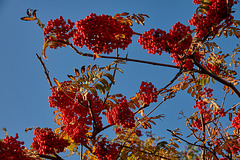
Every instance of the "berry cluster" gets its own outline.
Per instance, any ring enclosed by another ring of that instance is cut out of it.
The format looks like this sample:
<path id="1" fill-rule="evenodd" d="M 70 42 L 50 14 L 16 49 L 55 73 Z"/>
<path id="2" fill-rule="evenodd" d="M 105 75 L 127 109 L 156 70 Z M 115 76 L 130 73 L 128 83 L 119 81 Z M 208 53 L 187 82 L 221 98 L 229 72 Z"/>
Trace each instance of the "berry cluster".
<path id="1" fill-rule="evenodd" d="M 203 94 L 207 95 L 206 96 L 206 97 L 211 98 L 213 94 L 212 93 L 213 89 L 209 88 L 207 89 L 205 86 Z"/>
<path id="2" fill-rule="evenodd" d="M 235 118 L 234 116 L 234 120 L 233 118 L 231 125 L 232 123 L 232 127 L 234 127 L 238 129 L 240 129 L 240 116 L 239 112 Z"/>
<path id="3" fill-rule="evenodd" d="M 160 29 L 154 30 L 156 29 L 152 29 L 149 31 L 143 32 L 145 33 L 141 35 L 138 40 L 139 44 L 143 46 L 143 49 L 147 49 L 148 53 L 152 53 L 153 54 L 158 53 L 160 56 L 162 52 L 163 51 L 171 53 L 171 57 L 174 58 L 173 63 L 177 63 L 177 67 L 178 65 L 179 67 L 183 60 L 180 58 L 182 58 L 186 55 L 185 50 L 189 48 L 191 44 L 192 40 L 191 31 L 189 26 L 184 25 L 179 22 L 177 22 L 177 23 L 173 25 L 172 29 L 169 30 L 169 34 L 164 31 Z M 185 66 L 184 67 L 189 69 L 193 69 L 193 64 L 192 60 L 188 59 L 184 61 Z"/>
<path id="4" fill-rule="evenodd" d="M 76 22 L 76 25 L 77 31 L 74 35 L 73 42 L 74 45 L 78 46 L 83 47 L 84 45 L 88 47 L 88 49 L 93 51 L 94 53 L 98 54 L 102 52 L 108 54 L 113 51 L 113 49 L 119 48 L 124 49 L 132 42 L 131 40 L 132 34 L 133 36 L 133 31 L 130 27 L 130 25 L 122 24 L 114 19 L 112 16 L 106 15 L 101 15 L 99 16 L 95 14 L 91 13 L 89 17 L 88 15 L 84 20 L 80 20 Z"/>
<path id="5" fill-rule="evenodd" d="M 168 34 L 167 36 L 166 32 L 160 29 L 154 30 L 156 29 L 151 29 L 151 30 L 144 32 L 145 33 L 141 35 L 138 40 L 139 44 L 142 45 L 143 49 L 147 49 L 149 54 L 152 53 L 152 54 L 159 53 L 157 54 L 161 55 L 162 51 L 167 51 L 168 49 L 167 45 L 167 41 L 166 41 Z"/>
<path id="6" fill-rule="evenodd" d="M 64 140 L 63 138 L 60 138 L 54 134 L 51 128 L 43 128 L 45 129 L 36 128 L 34 131 L 34 135 L 37 136 L 33 138 L 33 141 L 32 145 L 33 149 L 39 151 L 39 154 L 45 154 L 43 155 L 50 154 L 54 154 L 56 151 L 56 153 L 63 152 L 65 147 L 67 147 L 69 144 L 68 140 Z"/>
<path id="7" fill-rule="evenodd" d="M 207 102 L 206 102 L 202 100 L 197 100 L 199 101 L 196 101 L 194 106 L 192 107 L 194 108 L 198 108 L 200 110 L 200 114 L 203 114 L 204 119 L 204 123 L 208 123 L 212 118 L 212 115 L 211 110 L 209 107 L 207 110 Z M 199 129 L 200 131 L 202 128 L 201 121 L 198 117 L 194 122 L 193 126 L 191 127 L 195 127 Z"/>
<path id="8" fill-rule="evenodd" d="M 47 39 L 50 39 L 52 41 L 68 41 L 69 39 L 69 38 L 73 37 L 74 32 L 76 32 L 76 29 L 73 29 L 73 27 L 75 23 L 68 19 L 67 22 L 64 20 L 62 16 L 60 16 L 59 19 L 52 20 L 48 21 L 48 23 L 46 27 L 44 29 L 43 35 L 46 36 L 45 41 L 46 43 Z M 49 46 L 52 48 L 56 49 L 57 46 Z"/>
<path id="9" fill-rule="evenodd" d="M 195 123 L 191 126 L 196 128 L 198 128 L 196 129 L 202 130 L 202 126 L 201 121 L 198 117 L 194 122 Z"/>
<path id="10" fill-rule="evenodd" d="M 219 66 L 218 65 L 214 65 L 210 63 L 207 63 L 207 67 L 206 68 L 212 72 L 216 74 L 219 74 L 221 71 Z"/>
<path id="11" fill-rule="evenodd" d="M 97 145 L 96 149 L 94 154 L 97 156 L 98 160 L 116 160 L 117 158 L 118 153 L 119 153 L 118 149 L 119 145 L 116 143 L 110 143 L 110 142 L 105 139 L 107 138 L 103 138 L 102 141 L 98 142 Z"/>
<path id="12" fill-rule="evenodd" d="M 107 105 L 103 105 L 103 102 L 97 97 L 90 93 L 87 94 L 85 98 L 80 93 L 76 92 L 68 91 L 67 89 L 62 89 L 58 90 L 55 88 L 52 89 L 52 94 L 49 98 L 50 107 L 55 107 L 60 111 L 62 115 L 61 120 L 64 126 L 62 128 L 74 141 L 76 143 L 86 144 L 88 140 L 87 139 L 86 135 L 89 130 L 91 130 L 91 125 L 93 125 L 93 118 L 91 113 L 90 112 L 90 107 L 92 111 L 95 119 L 96 124 L 98 128 L 102 128 L 103 124 L 102 123 L 102 117 L 100 117 L 101 112 L 106 109 L 108 109 Z M 64 85 L 69 85 L 73 82 L 69 81 L 68 81 L 61 83 L 62 87 L 64 88 Z"/>
<path id="13" fill-rule="evenodd" d="M 14 139 L 12 136 L 4 138 L 3 141 L 0 141 L 0 159 L 5 160 L 14 160 L 18 159 L 25 160 L 29 160 L 32 158 L 27 157 L 24 152 L 24 148 L 26 147 L 22 146 L 25 143 L 17 140 L 19 138 L 18 135 L 19 134 L 16 134 Z"/>
<path id="14" fill-rule="evenodd" d="M 222 109 L 219 109 L 213 113 L 216 115 L 220 115 L 222 117 L 226 116 L 227 111 L 226 113 L 224 109 L 225 108 L 220 108 Z"/>
<path id="15" fill-rule="evenodd" d="M 210 36 L 214 34 L 218 33 L 218 31 L 222 26 L 218 24 L 222 21 L 225 20 L 226 25 L 228 26 L 232 25 L 232 22 L 233 16 L 229 13 L 228 8 L 233 6 L 236 1 L 234 3 L 234 0 L 229 0 L 228 3 L 224 0 L 210 0 L 210 4 L 204 4 L 206 8 L 207 7 L 208 7 L 206 15 L 200 14 L 201 15 L 195 14 L 193 15 L 192 19 L 189 20 L 189 23 L 194 26 L 196 27 L 197 37 L 201 39 L 206 36 Z M 193 0 L 193 3 L 197 4 L 201 4 L 199 0 Z"/>
<path id="16" fill-rule="evenodd" d="M 150 81 L 149 83 L 142 81 L 140 88 L 139 86 L 140 90 L 140 91 L 142 94 L 140 98 L 140 99 L 142 102 L 147 104 L 148 106 L 150 103 L 157 102 L 158 95 L 157 88 L 155 88 L 153 84 Z"/>
<path id="17" fill-rule="evenodd" d="M 127 102 L 126 97 L 124 97 L 118 100 L 119 104 L 106 113 L 107 119 L 109 124 L 112 125 L 120 125 L 124 128 L 131 128 L 135 126 L 134 114 L 129 108 L 129 106 Z"/>

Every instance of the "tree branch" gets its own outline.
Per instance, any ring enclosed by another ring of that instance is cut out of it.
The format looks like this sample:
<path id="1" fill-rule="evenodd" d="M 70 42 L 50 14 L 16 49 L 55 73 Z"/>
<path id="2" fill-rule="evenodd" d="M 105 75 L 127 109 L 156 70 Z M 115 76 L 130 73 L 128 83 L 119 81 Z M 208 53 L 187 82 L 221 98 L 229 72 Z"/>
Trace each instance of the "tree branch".
<path id="1" fill-rule="evenodd" d="M 45 72 L 46 77 L 51 88 L 53 87 L 52 83 L 49 76 L 49 72 L 41 58 L 37 53 L 36 55 L 44 69 L 44 74 Z"/>
<path id="2" fill-rule="evenodd" d="M 213 73 L 209 71 L 204 67 L 197 61 L 195 56 L 193 56 L 194 64 L 198 67 L 200 68 L 204 75 L 205 74 L 206 74 L 213 78 L 219 82 L 231 88 L 236 94 L 240 99 L 240 93 L 236 87 L 231 83 L 229 83 L 229 82 L 225 80 Z M 196 51 L 197 50 L 193 51 L 196 52 Z"/>
<path id="3" fill-rule="evenodd" d="M 168 128 L 167 131 L 171 132 L 171 134 L 175 137 L 176 137 L 181 140 L 187 143 L 188 144 L 199 147 L 203 149 L 205 149 L 209 151 L 211 153 L 212 153 L 213 156 L 218 159 L 217 155 L 215 153 L 205 146 L 194 144 L 190 142 L 189 142 L 186 140 L 178 136 L 170 130 Z"/>

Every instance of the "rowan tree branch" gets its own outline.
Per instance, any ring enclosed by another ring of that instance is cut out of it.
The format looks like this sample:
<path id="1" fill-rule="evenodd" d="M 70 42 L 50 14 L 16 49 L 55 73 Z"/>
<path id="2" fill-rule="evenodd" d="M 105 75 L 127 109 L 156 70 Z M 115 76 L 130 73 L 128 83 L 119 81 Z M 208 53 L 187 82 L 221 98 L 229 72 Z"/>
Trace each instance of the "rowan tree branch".
<path id="1" fill-rule="evenodd" d="M 213 78 L 219 82 L 231 88 L 240 99 L 240 93 L 236 87 L 231 83 L 225 80 L 213 73 L 209 71 L 204 67 L 197 61 L 195 56 L 193 56 L 194 64 L 201 70 L 203 74 L 206 74 Z M 193 53 L 197 51 L 195 49 L 195 51 Z"/>
<path id="2" fill-rule="evenodd" d="M 52 89 L 53 86 L 49 76 L 49 72 L 41 58 L 37 53 L 36 55 L 44 69 L 44 72 L 46 76 L 46 80 L 47 79 L 50 86 Z"/>
<path id="3" fill-rule="evenodd" d="M 207 150 L 211 153 L 212 153 L 213 156 L 218 159 L 217 155 L 207 147 L 205 146 L 195 144 L 188 141 L 180 137 L 173 132 L 169 129 L 166 130 L 172 133 L 171 134 L 175 137 L 176 137 L 181 140 L 187 143 L 188 144 L 202 148 L 202 149 L 206 149 Z"/>

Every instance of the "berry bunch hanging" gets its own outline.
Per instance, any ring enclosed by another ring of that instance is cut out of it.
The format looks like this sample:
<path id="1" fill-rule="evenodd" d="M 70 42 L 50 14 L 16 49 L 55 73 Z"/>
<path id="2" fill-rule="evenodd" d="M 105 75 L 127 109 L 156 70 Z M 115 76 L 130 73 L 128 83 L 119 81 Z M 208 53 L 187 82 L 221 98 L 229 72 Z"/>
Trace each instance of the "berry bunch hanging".
<path id="1" fill-rule="evenodd" d="M 103 110 L 107 109 L 107 106 L 103 104 L 101 100 L 97 97 L 90 93 L 87 94 L 85 98 L 80 93 L 76 92 L 71 92 L 66 89 L 63 89 L 58 90 L 55 88 L 52 89 L 52 94 L 49 98 L 50 107 L 55 107 L 60 111 L 62 115 L 61 120 L 64 126 L 62 128 L 74 141 L 76 143 L 86 144 L 88 140 L 86 136 L 87 132 L 92 128 L 89 126 L 93 125 L 93 118 L 91 113 L 90 112 L 90 107 L 92 111 L 95 119 L 96 124 L 99 129 L 103 127 L 102 121 L 102 117 L 100 115 Z M 72 81 L 67 81 L 62 83 L 61 84 L 63 88 L 64 88 L 64 85 L 71 85 Z"/>
<path id="2" fill-rule="evenodd" d="M 158 95 L 157 91 L 157 87 L 156 89 L 153 84 L 150 81 L 149 83 L 142 81 L 140 88 L 139 86 L 140 90 L 140 91 L 142 94 L 140 98 L 140 99 L 142 102 L 147 104 L 148 106 L 150 103 L 157 102 Z"/>
<path id="3" fill-rule="evenodd" d="M 90 51 L 91 49 L 94 53 L 98 54 L 103 52 L 108 54 L 112 52 L 114 49 L 119 48 L 124 49 L 132 42 L 131 39 L 133 32 L 129 24 L 122 24 L 114 19 L 112 16 L 108 15 L 101 15 L 99 16 L 95 14 L 91 13 L 91 14 L 84 19 L 85 20 L 80 20 L 76 22 L 76 25 L 77 31 L 74 35 L 73 42 L 73 44 L 80 47 L 87 46 Z"/>
<path id="4" fill-rule="evenodd" d="M 103 140 L 99 142 L 98 141 L 94 155 L 95 154 L 97 156 L 98 160 L 116 160 L 119 152 L 118 149 L 119 145 L 116 143 L 110 143 L 110 142 L 106 140 L 106 137 L 101 139 Z"/>
<path id="5" fill-rule="evenodd" d="M 63 152 L 65 147 L 67 147 L 69 144 L 68 140 L 65 140 L 62 138 L 57 137 L 53 132 L 51 128 L 46 128 L 42 129 L 40 128 L 36 128 L 34 131 L 34 135 L 37 136 L 33 138 L 33 142 L 32 145 L 33 149 L 38 151 L 40 155 L 41 154 L 45 154 L 44 155 L 48 154 L 52 154 L 56 153 Z"/>
<path id="6" fill-rule="evenodd" d="M 29 160 L 32 158 L 30 158 L 25 155 L 24 148 L 26 147 L 22 146 L 25 143 L 17 140 L 19 138 L 18 134 L 15 134 L 15 138 L 12 137 L 12 136 L 4 138 L 3 141 L 0 141 L 0 159 L 3 160 L 14 160 L 18 159 L 25 160 Z"/>
<path id="7" fill-rule="evenodd" d="M 52 41 L 67 41 L 71 38 L 73 37 L 74 32 L 76 32 L 76 29 L 73 29 L 75 23 L 68 19 L 67 22 L 64 20 L 62 16 L 60 16 L 59 19 L 52 20 L 48 21 L 48 23 L 46 27 L 44 29 L 43 35 L 46 36 L 45 41 L 45 43 L 48 39 Z M 57 47 L 57 45 L 51 45 L 50 48 L 52 48 L 56 49 Z"/>
<path id="8" fill-rule="evenodd" d="M 107 119 L 109 124 L 112 125 L 120 125 L 124 128 L 131 128 L 135 126 L 134 114 L 129 108 L 129 106 L 127 102 L 126 97 L 124 97 L 118 100 L 119 104 L 106 113 Z"/>
<path id="9" fill-rule="evenodd" d="M 204 4 L 206 9 L 207 8 L 208 8 L 205 15 L 201 13 L 200 15 L 196 14 L 193 14 L 193 17 L 189 21 L 190 24 L 196 27 L 196 29 L 197 37 L 201 39 L 205 37 L 206 36 L 211 36 L 218 33 L 218 30 L 223 26 L 219 25 L 221 21 L 225 21 L 226 26 L 228 26 L 232 25 L 233 16 L 229 13 L 228 12 L 228 8 L 233 6 L 233 5 L 237 3 L 237 1 L 231 0 L 225 1 L 227 0 L 210 0 L 210 3 L 208 4 Z M 200 4 L 200 2 L 196 0 L 192 1 L 196 4 Z"/>
<path id="10" fill-rule="evenodd" d="M 178 65 L 179 67 L 183 60 L 181 58 L 185 56 L 186 55 L 185 50 L 189 48 L 191 44 L 192 40 L 191 31 L 189 26 L 184 25 L 179 22 L 177 22 L 177 23 L 173 25 L 172 29 L 169 30 L 169 34 L 164 31 L 160 29 L 154 30 L 156 29 L 152 29 L 149 31 L 143 32 L 145 33 L 141 35 L 138 40 L 139 44 L 143 46 L 143 49 L 147 49 L 148 53 L 152 53 L 153 54 L 158 53 L 160 56 L 163 51 L 168 52 L 170 53 L 172 58 L 174 58 L 173 63 L 177 63 L 177 67 Z M 191 69 L 193 68 L 193 64 L 191 60 L 187 60 L 183 62 L 186 63 L 186 68 L 190 68 Z"/>

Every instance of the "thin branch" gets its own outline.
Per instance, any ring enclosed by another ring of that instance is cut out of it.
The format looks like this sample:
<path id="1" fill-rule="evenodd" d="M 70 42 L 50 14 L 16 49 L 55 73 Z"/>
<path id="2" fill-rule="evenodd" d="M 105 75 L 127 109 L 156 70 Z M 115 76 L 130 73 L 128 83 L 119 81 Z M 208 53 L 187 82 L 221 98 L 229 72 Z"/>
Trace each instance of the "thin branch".
<path id="1" fill-rule="evenodd" d="M 53 86 L 49 76 L 49 72 L 41 58 L 37 53 L 36 55 L 44 69 L 44 72 L 46 76 L 46 80 L 47 79 L 50 86 L 52 89 Z"/>
<path id="2" fill-rule="evenodd" d="M 137 151 L 147 154 L 152 155 L 156 157 L 158 157 L 164 159 L 168 159 L 166 160 L 170 159 L 168 158 L 154 154 L 155 153 L 150 153 L 146 151 L 142 150 L 137 150 Z M 124 148 L 134 149 L 134 148 L 127 146 L 121 146 Z"/>
<path id="3" fill-rule="evenodd" d="M 151 62 L 142 60 L 132 59 L 125 57 L 126 58 L 121 57 L 109 56 L 100 55 L 101 58 L 109 59 L 122 60 L 135 62 L 149 64 L 154 65 L 167 67 L 171 68 L 175 68 L 179 69 L 180 68 L 174 65 L 165 64 L 161 63 Z M 78 54 L 82 56 L 90 57 L 94 57 L 94 55 L 89 53 L 85 53 L 78 51 L 76 47 L 74 47 L 71 43 L 67 44 Z"/>
<path id="4" fill-rule="evenodd" d="M 231 83 L 229 83 L 229 82 L 225 80 L 213 73 L 209 71 L 204 67 L 197 61 L 195 56 L 193 56 L 194 58 L 193 57 L 194 63 L 195 65 L 200 68 L 204 75 L 205 74 L 206 74 L 213 78 L 219 82 L 231 88 L 236 94 L 240 99 L 240 93 L 236 87 Z M 196 52 L 196 48 L 195 51 L 193 52 Z"/>
<path id="5" fill-rule="evenodd" d="M 180 137 L 171 131 L 172 130 L 167 129 L 167 131 L 171 132 L 171 134 L 175 137 L 176 137 L 181 140 L 187 143 L 188 144 L 199 147 L 203 149 L 205 149 L 209 151 L 211 153 L 212 153 L 213 156 L 218 159 L 217 155 L 215 153 L 205 146 L 199 145 L 189 142 L 186 140 Z"/>

